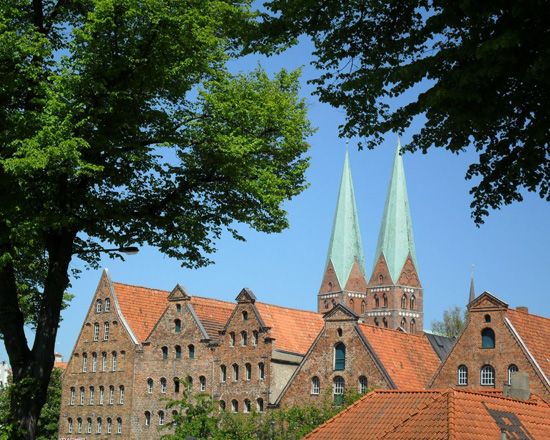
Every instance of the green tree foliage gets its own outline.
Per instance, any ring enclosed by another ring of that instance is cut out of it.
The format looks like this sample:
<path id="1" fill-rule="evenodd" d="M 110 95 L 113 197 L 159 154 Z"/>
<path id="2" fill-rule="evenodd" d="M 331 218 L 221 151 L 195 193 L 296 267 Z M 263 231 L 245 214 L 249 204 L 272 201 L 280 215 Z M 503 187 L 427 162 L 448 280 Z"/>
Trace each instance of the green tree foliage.
<path id="1" fill-rule="evenodd" d="M 205 394 L 190 396 L 189 392 L 184 392 L 181 400 L 168 401 L 167 410 L 176 410 L 178 414 L 172 415 L 172 423 L 164 426 L 163 430 L 170 430 L 169 434 L 162 435 L 162 440 L 186 440 L 193 438 L 200 440 L 298 440 L 357 400 L 361 396 L 357 393 L 347 391 L 342 405 L 335 405 L 330 395 L 326 394 L 320 405 L 308 405 L 272 410 L 265 413 L 252 412 L 248 414 L 223 412 L 217 411 L 210 396 Z"/>
<path id="2" fill-rule="evenodd" d="M 13 0 L 0 2 L 0 257 L 0 329 L 11 363 L 18 398 L 12 398 L 12 415 L 20 431 L 13 437 L 35 438 L 38 416 L 46 398 L 60 313 L 75 257 L 96 268 L 103 248 L 150 244 L 187 267 L 198 267 L 210 263 L 207 255 L 215 251 L 215 243 L 225 229 L 239 240 L 238 224 L 246 224 L 261 232 L 279 232 L 288 225 L 283 203 L 305 189 L 307 137 L 312 132 L 303 102 L 298 98 L 298 73 L 282 71 L 270 79 L 260 68 L 248 74 L 231 75 L 225 64 L 238 53 L 257 22 L 249 0 Z M 35 343 L 29 348 L 23 329 L 26 322 L 36 327 Z"/>
<path id="3" fill-rule="evenodd" d="M 441 321 L 436 320 L 432 322 L 432 331 L 439 334 L 453 338 L 458 336 L 465 324 L 466 320 L 466 316 L 460 307 L 455 306 L 444 311 L 443 316 L 443 320 Z"/>
<path id="4" fill-rule="evenodd" d="M 387 132 L 403 132 L 415 120 L 424 123 L 405 150 L 426 152 L 433 147 L 445 148 L 454 153 L 461 153 L 470 147 L 479 153 L 478 161 L 470 165 L 465 178 L 474 180 L 472 208 L 472 216 L 477 224 L 483 223 L 490 210 L 522 199 L 522 189 L 538 193 L 542 199 L 550 200 L 550 77 L 550 0 L 472 2 L 468 1 L 415 0 L 394 1 L 380 0 L 353 1 L 345 0 L 271 0 L 266 5 L 272 16 L 267 15 L 260 32 L 263 42 L 288 40 L 302 34 L 310 36 L 315 46 L 314 66 L 322 73 L 313 82 L 321 100 L 345 111 L 348 119 L 341 129 L 341 135 L 364 137 L 367 148 L 374 148 Z"/>

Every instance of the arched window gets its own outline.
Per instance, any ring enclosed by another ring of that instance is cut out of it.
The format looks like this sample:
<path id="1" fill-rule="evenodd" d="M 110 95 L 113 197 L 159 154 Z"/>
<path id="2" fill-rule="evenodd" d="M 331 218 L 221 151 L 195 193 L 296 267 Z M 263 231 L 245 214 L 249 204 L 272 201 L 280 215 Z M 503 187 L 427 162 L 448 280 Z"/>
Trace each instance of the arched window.
<path id="1" fill-rule="evenodd" d="M 488 314 L 487 313 L 484 317 L 484 319 L 486 323 L 490 323 L 491 321 L 491 316 Z"/>
<path id="2" fill-rule="evenodd" d="M 70 390 L 70 401 L 69 405 L 71 406 L 75 405 L 76 395 L 76 391 L 74 387 L 71 387 Z"/>
<path id="3" fill-rule="evenodd" d="M 343 333 L 342 329 L 340 328 L 338 328 L 337 331 L 337 335 L 338 337 L 342 337 Z"/>
<path id="4" fill-rule="evenodd" d="M 104 341 L 108 341 L 109 340 L 110 332 L 110 326 L 109 322 L 105 322 L 104 325 L 104 332 L 103 339 Z"/>
<path id="5" fill-rule="evenodd" d="M 186 380 L 187 386 L 187 391 L 190 392 L 192 391 L 193 387 L 193 378 L 191 376 L 187 376 Z"/>
<path id="6" fill-rule="evenodd" d="M 161 348 L 162 354 L 162 359 L 164 360 L 168 359 L 168 347 L 164 346 Z"/>
<path id="7" fill-rule="evenodd" d="M 112 371 L 116 371 L 117 369 L 117 352 L 113 351 L 112 354 Z"/>
<path id="8" fill-rule="evenodd" d="M 340 376 L 336 376 L 333 381 L 333 392 L 334 400 L 335 404 L 339 405 L 343 403 L 345 384 L 345 383 L 344 379 Z"/>
<path id="9" fill-rule="evenodd" d="M 320 393 L 320 379 L 316 376 L 314 376 L 311 380 L 311 394 L 314 395 L 319 395 Z"/>
<path id="10" fill-rule="evenodd" d="M 92 432 L 92 420 L 91 418 L 87 418 L 87 433 L 91 434 Z"/>
<path id="11" fill-rule="evenodd" d="M 384 277 L 381 273 L 378 278 L 379 284 L 382 284 L 384 280 Z"/>
<path id="12" fill-rule="evenodd" d="M 153 390 L 154 382 L 152 378 L 148 378 L 147 381 L 147 392 L 148 394 L 152 394 Z"/>
<path id="13" fill-rule="evenodd" d="M 260 362 L 258 365 L 258 374 L 259 380 L 264 380 L 265 378 L 265 367 L 263 362 Z"/>
<path id="14" fill-rule="evenodd" d="M 174 385 L 174 391 L 175 393 L 179 393 L 180 391 L 180 381 L 178 377 L 174 377 L 173 379 Z"/>
<path id="15" fill-rule="evenodd" d="M 92 372 L 96 372 L 97 370 L 97 354 L 98 353 L 94 352 L 92 354 Z"/>
<path id="16" fill-rule="evenodd" d="M 247 413 L 251 412 L 251 404 L 249 399 L 245 399 L 244 401 L 243 412 Z"/>
<path id="17" fill-rule="evenodd" d="M 162 410 L 158 412 L 158 424 L 160 425 L 164 425 L 165 421 L 165 419 L 164 410 L 163 412 Z"/>
<path id="18" fill-rule="evenodd" d="M 481 333 L 482 339 L 482 348 L 484 349 L 488 349 L 495 348 L 495 335 L 494 331 L 490 328 L 484 328 Z"/>
<path id="19" fill-rule="evenodd" d="M 121 434 L 122 432 L 122 418 L 118 417 L 117 420 L 117 434 Z"/>
<path id="20" fill-rule="evenodd" d="M 519 368 L 514 364 L 510 364 L 508 368 L 508 384 L 511 385 L 511 379 L 513 374 L 519 371 Z"/>
<path id="21" fill-rule="evenodd" d="M 200 376 L 199 379 L 200 390 L 201 392 L 205 392 L 206 390 L 206 377 L 204 376 Z"/>
<path id="22" fill-rule="evenodd" d="M 109 386 L 109 404 L 112 405 L 114 404 L 114 395 L 115 389 L 113 385 Z"/>
<path id="23" fill-rule="evenodd" d="M 234 332 L 230 332 L 230 337 L 229 344 L 231 347 L 235 346 L 235 334 Z"/>
<path id="24" fill-rule="evenodd" d="M 378 317 L 377 319 L 375 316 L 374 321 L 375 326 L 379 326 L 379 322 Z"/>
<path id="25" fill-rule="evenodd" d="M 256 410 L 259 412 L 263 412 L 264 410 L 264 402 L 262 398 L 258 398 L 256 401 Z"/>
<path id="26" fill-rule="evenodd" d="M 167 382 L 165 378 L 163 376 L 160 380 L 160 392 L 164 394 L 167 390 Z"/>
<path id="27" fill-rule="evenodd" d="M 232 366 L 233 374 L 233 381 L 238 381 L 239 377 L 239 366 L 237 364 L 233 364 Z"/>
<path id="28" fill-rule="evenodd" d="M 247 346 L 248 342 L 248 333 L 246 331 L 242 331 L 241 334 L 241 345 L 243 346 Z"/>
<path id="29" fill-rule="evenodd" d="M 220 380 L 222 383 L 226 382 L 227 376 L 227 370 L 226 366 L 222 364 L 221 366 L 220 364 Z"/>
<path id="30" fill-rule="evenodd" d="M 401 327 L 404 329 L 406 329 L 406 323 L 407 325 L 406 318 L 403 317 L 401 321 Z"/>
<path id="31" fill-rule="evenodd" d="M 375 304 L 375 308 L 379 308 L 380 307 L 380 303 L 379 298 L 377 294 L 375 294 L 374 298 Z"/>
<path id="32" fill-rule="evenodd" d="M 386 308 L 388 307 L 388 299 L 386 293 L 384 293 L 383 296 L 383 307 Z"/>
<path id="33" fill-rule="evenodd" d="M 339 371 L 344 370 L 345 368 L 346 346 L 342 343 L 340 342 L 334 345 L 334 370 Z"/>
<path id="34" fill-rule="evenodd" d="M 253 333 L 253 338 L 252 342 L 253 346 L 257 346 L 258 342 L 258 332 L 254 330 Z"/>
<path id="35" fill-rule="evenodd" d="M 360 376 L 359 379 L 359 393 L 362 394 L 366 393 L 368 389 L 368 381 L 366 376 Z"/>
<path id="36" fill-rule="evenodd" d="M 94 341 L 98 341 L 99 339 L 99 334 L 100 328 L 99 323 L 94 323 L 93 340 Z"/>
<path id="37" fill-rule="evenodd" d="M 461 364 L 458 368 L 457 373 L 457 384 L 463 386 L 468 385 L 468 370 L 466 366 Z"/>
<path id="38" fill-rule="evenodd" d="M 246 311 L 242 311 L 242 317 L 243 321 L 249 320 L 248 319 L 248 312 Z"/>
<path id="39" fill-rule="evenodd" d="M 96 434 L 101 434 L 102 428 L 102 421 L 101 417 L 99 417 L 97 418 L 96 427 Z"/>
<path id="40" fill-rule="evenodd" d="M 106 429 L 108 434 L 111 434 L 112 432 L 112 420 L 111 418 L 107 418 L 107 424 Z"/>
<path id="41" fill-rule="evenodd" d="M 219 406 L 220 411 L 224 412 L 226 408 L 226 406 L 225 401 L 221 400 L 220 399 Z"/>
<path id="42" fill-rule="evenodd" d="M 84 387 L 80 387 L 80 398 L 79 403 L 81 406 L 84 405 L 85 397 L 85 389 Z"/>
<path id="43" fill-rule="evenodd" d="M 237 411 L 238 413 L 238 401 L 234 399 L 233 399 L 231 403 L 232 408 L 232 412 L 236 413 Z"/>
<path id="44" fill-rule="evenodd" d="M 366 304 L 364 300 L 362 300 L 361 303 L 361 313 L 364 313 L 366 309 Z"/>
<path id="45" fill-rule="evenodd" d="M 325 298 L 323 302 L 324 304 L 324 308 L 327 309 L 328 309 L 329 305 L 327 298 L 326 300 Z"/>
<path id="46" fill-rule="evenodd" d="M 351 310 L 354 310 L 354 299 L 350 299 L 349 301 L 349 305 Z"/>
<path id="47" fill-rule="evenodd" d="M 67 423 L 68 421 L 68 426 L 67 430 L 69 434 L 72 434 L 73 430 L 73 420 L 72 418 L 68 418 Z"/>
<path id="48" fill-rule="evenodd" d="M 181 304 L 176 304 L 176 313 L 181 313 L 182 309 L 182 308 Z"/>
<path id="49" fill-rule="evenodd" d="M 82 433 L 82 418 L 79 417 L 77 420 L 77 433 Z"/>
<path id="50" fill-rule="evenodd" d="M 180 333 L 181 331 L 181 321 L 180 319 L 176 319 L 175 321 L 174 319 L 175 333 Z"/>
<path id="51" fill-rule="evenodd" d="M 416 331 L 416 323 L 414 318 L 413 318 L 410 323 L 410 333 L 415 333 Z"/>
<path id="52" fill-rule="evenodd" d="M 104 386 L 100 386 L 99 389 L 99 405 L 103 405 L 104 403 Z"/>
<path id="53" fill-rule="evenodd" d="M 195 346 L 193 344 L 189 344 L 188 347 L 188 354 L 190 359 L 194 359 L 195 357 Z"/>
<path id="54" fill-rule="evenodd" d="M 101 313 L 102 311 L 102 301 L 101 299 L 97 299 L 96 302 L 96 313 Z"/>
<path id="55" fill-rule="evenodd" d="M 250 379 L 251 381 L 251 365 L 250 363 L 246 363 L 245 366 L 245 380 L 249 381 Z"/>
<path id="56" fill-rule="evenodd" d="M 410 299 L 410 307 L 408 307 L 412 310 L 414 310 L 415 306 L 415 297 L 413 294 Z"/>
<path id="57" fill-rule="evenodd" d="M 145 415 L 145 419 L 144 417 L 145 422 L 145 426 L 150 426 L 151 420 L 151 413 L 148 411 L 146 411 L 144 415 Z"/>
<path id="58" fill-rule="evenodd" d="M 384 328 L 388 328 L 388 322 L 386 317 L 383 317 L 383 324 Z"/>
<path id="59" fill-rule="evenodd" d="M 485 365 L 481 368 L 480 375 L 480 381 L 481 385 L 488 386 L 494 386 L 495 382 L 495 372 L 494 368 L 490 365 Z"/>
<path id="60" fill-rule="evenodd" d="M 95 388 L 92 386 L 90 386 L 89 389 L 89 405 L 94 405 L 95 393 Z"/>
<path id="61" fill-rule="evenodd" d="M 122 405 L 124 404 L 125 398 L 125 389 L 123 385 L 120 385 L 119 388 L 119 404 Z"/>
<path id="62" fill-rule="evenodd" d="M 105 299 L 104 306 L 104 312 L 110 312 L 110 299 L 106 298 L 108 299 Z"/>
<path id="63" fill-rule="evenodd" d="M 401 307 L 402 309 L 406 309 L 407 307 L 407 296 L 404 294 L 403 293 L 401 300 Z"/>
<path id="64" fill-rule="evenodd" d="M 87 353 L 83 353 L 82 356 L 82 372 L 87 372 L 88 368 L 88 358 Z"/>
<path id="65" fill-rule="evenodd" d="M 102 371 L 106 371 L 107 369 L 107 354 L 106 352 L 102 352 Z"/>

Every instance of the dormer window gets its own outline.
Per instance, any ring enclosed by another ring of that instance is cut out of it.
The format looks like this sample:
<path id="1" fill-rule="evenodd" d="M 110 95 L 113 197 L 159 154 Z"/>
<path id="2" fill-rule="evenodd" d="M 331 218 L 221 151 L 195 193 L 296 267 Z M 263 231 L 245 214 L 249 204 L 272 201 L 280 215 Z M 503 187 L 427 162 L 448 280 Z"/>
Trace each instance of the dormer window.
<path id="1" fill-rule="evenodd" d="M 490 328 L 484 328 L 481 333 L 482 341 L 482 348 L 485 349 L 490 349 L 495 348 L 495 335 L 494 331 Z"/>

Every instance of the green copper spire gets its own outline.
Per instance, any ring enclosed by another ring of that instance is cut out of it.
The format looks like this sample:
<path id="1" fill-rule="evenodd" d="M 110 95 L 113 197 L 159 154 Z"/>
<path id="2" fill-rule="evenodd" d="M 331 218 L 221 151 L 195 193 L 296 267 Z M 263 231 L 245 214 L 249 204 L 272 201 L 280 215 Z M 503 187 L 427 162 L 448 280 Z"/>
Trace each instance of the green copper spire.
<path id="1" fill-rule="evenodd" d="M 412 226 L 407 193 L 405 176 L 402 157 L 399 153 L 401 148 L 399 137 L 395 155 L 392 174 L 386 200 L 385 207 L 375 257 L 375 265 L 382 253 L 384 255 L 393 283 L 397 283 L 400 274 L 409 253 L 417 270 L 417 266 Z"/>
<path id="2" fill-rule="evenodd" d="M 344 290 L 354 262 L 357 261 L 362 272 L 364 275 L 364 257 L 354 193 L 352 178 L 349 162 L 348 152 L 346 151 L 345 159 L 332 231 L 327 259 L 327 265 L 332 262 L 339 284 Z"/>

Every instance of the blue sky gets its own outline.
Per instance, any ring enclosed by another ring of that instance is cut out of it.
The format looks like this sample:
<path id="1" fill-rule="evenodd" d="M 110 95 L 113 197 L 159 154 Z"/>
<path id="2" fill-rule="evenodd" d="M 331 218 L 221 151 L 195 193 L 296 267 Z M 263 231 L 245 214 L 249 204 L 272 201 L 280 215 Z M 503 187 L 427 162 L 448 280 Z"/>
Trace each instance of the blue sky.
<path id="1" fill-rule="evenodd" d="M 315 71 L 308 65 L 312 48 L 306 40 L 279 56 L 271 58 L 251 56 L 230 64 L 234 71 L 248 71 L 260 64 L 271 73 L 281 68 L 293 69 L 303 66 L 302 93 L 309 109 L 309 117 L 318 131 L 309 139 L 311 162 L 307 175 L 310 186 L 305 192 L 286 204 L 291 227 L 280 234 L 261 234 L 243 227 L 247 242 L 237 242 L 226 234 L 218 243 L 213 265 L 199 270 L 182 269 L 178 262 L 164 256 L 152 248 L 142 248 L 138 255 L 126 257 L 126 261 L 104 259 L 102 266 L 108 268 L 114 281 L 170 290 L 178 283 L 185 285 L 191 294 L 233 301 L 242 287 L 250 287 L 260 301 L 315 311 L 317 294 L 322 278 L 345 151 L 345 141 L 338 138 L 338 126 L 344 119 L 343 113 L 317 101 L 306 81 L 314 77 Z M 454 305 L 464 306 L 467 301 L 470 275 L 474 264 L 477 294 L 487 290 L 514 307 L 521 305 L 528 306 L 531 313 L 550 317 L 550 303 L 545 283 L 550 267 L 550 204 L 531 194 L 526 194 L 525 201 L 493 212 L 481 228 L 476 228 L 470 217 L 470 182 L 463 180 L 467 167 L 475 158 L 475 153 L 468 152 L 458 156 L 434 148 L 426 156 L 419 153 L 405 155 L 404 160 L 420 276 L 424 289 L 425 328 L 429 329 L 432 320 L 441 318 L 444 310 Z M 357 151 L 356 140 L 350 141 L 349 149 L 367 270 L 370 276 L 397 136 L 391 134 L 373 151 Z M 83 272 L 80 278 L 73 281 L 71 291 L 76 297 L 64 313 L 55 349 L 66 357 L 70 355 L 102 272 L 91 270 Z M 403 146 L 410 141 L 416 125 L 401 137 Z M 3 344 L 0 348 L 0 360 L 7 359 Z"/>

